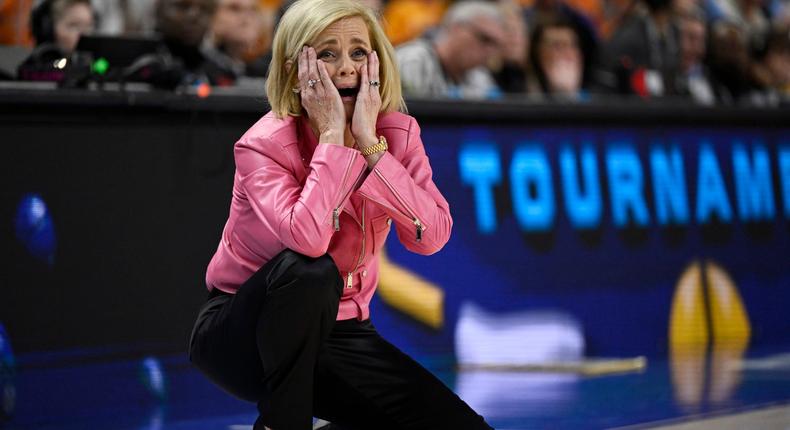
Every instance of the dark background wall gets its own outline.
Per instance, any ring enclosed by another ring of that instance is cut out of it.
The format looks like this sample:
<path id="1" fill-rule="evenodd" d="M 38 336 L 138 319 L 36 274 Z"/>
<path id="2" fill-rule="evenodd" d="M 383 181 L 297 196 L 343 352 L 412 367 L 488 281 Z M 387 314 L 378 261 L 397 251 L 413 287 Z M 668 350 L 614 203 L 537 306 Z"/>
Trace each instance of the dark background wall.
<path id="1" fill-rule="evenodd" d="M 227 213 L 233 174 L 232 144 L 257 116 L 254 112 L 232 115 L 208 111 L 175 111 L 163 106 L 106 106 L 77 103 L 73 105 L 40 104 L 23 108 L 18 104 L 5 105 L 0 124 L 2 147 L 0 226 L 0 257 L 4 267 L 0 276 L 0 319 L 6 326 L 15 348 L 20 352 L 88 346 L 141 343 L 183 347 L 187 341 L 190 320 L 204 298 L 203 273 L 217 243 Z M 13 222 L 19 202 L 26 193 L 35 193 L 45 201 L 56 232 L 53 264 L 34 258 L 17 238 Z"/>

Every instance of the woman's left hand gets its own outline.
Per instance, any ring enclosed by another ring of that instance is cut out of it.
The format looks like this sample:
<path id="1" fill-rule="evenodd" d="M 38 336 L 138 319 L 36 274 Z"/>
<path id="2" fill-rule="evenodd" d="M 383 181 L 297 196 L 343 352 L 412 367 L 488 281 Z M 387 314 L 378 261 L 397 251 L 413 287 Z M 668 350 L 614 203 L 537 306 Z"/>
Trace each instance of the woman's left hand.
<path id="1" fill-rule="evenodd" d="M 358 92 L 351 124 L 351 132 L 360 150 L 376 144 L 379 140 L 376 136 L 376 124 L 382 102 L 379 90 L 379 59 L 375 51 L 371 51 L 368 55 L 368 60 L 367 64 L 362 64 L 360 72 L 360 87 Z"/>

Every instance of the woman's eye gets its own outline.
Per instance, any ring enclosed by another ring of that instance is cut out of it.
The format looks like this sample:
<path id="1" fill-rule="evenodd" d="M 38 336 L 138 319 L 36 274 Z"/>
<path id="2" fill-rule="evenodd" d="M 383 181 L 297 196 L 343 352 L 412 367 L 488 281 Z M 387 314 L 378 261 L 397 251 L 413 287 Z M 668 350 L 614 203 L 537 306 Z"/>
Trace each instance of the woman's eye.
<path id="1" fill-rule="evenodd" d="M 330 51 L 323 51 L 319 54 L 318 58 L 323 59 L 330 59 L 334 57 L 334 54 Z"/>
<path id="2" fill-rule="evenodd" d="M 352 57 L 355 58 L 363 58 L 367 56 L 367 52 L 361 49 L 357 49 L 352 52 Z"/>

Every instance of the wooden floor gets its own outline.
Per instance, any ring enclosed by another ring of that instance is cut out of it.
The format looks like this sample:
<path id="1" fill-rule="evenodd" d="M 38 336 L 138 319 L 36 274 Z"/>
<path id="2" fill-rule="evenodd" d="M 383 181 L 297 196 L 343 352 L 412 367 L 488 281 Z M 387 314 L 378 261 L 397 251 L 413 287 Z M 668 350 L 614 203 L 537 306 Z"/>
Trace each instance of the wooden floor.
<path id="1" fill-rule="evenodd" d="M 713 417 L 689 417 L 677 420 L 672 423 L 667 422 L 659 423 L 649 423 L 633 426 L 621 427 L 613 430 L 635 430 L 639 429 L 664 430 L 744 430 L 748 429 L 763 430 L 790 430 L 790 405 L 781 405 L 779 406 L 771 406 L 738 413 L 729 413 Z"/>

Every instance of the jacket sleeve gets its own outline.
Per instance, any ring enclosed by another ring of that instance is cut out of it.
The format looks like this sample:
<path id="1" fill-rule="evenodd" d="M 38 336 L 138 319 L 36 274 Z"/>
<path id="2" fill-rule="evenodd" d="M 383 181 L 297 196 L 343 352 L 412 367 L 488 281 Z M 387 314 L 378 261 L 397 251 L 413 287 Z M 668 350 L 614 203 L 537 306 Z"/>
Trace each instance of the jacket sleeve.
<path id="1" fill-rule="evenodd" d="M 347 202 L 355 184 L 366 168 L 366 163 L 359 151 L 338 145 L 320 144 L 316 147 L 305 182 L 303 187 L 287 166 L 287 158 L 282 145 L 267 139 L 253 146 L 242 140 L 234 147 L 238 178 L 254 213 L 278 238 L 289 249 L 315 258 L 327 252 L 329 242 L 335 230 L 334 218 Z M 259 148 L 279 152 L 270 156 Z"/>
<path id="2" fill-rule="evenodd" d="M 420 131 L 416 121 L 412 118 L 409 127 L 407 148 L 401 163 L 388 151 L 382 156 L 359 189 L 360 193 L 382 207 L 394 220 L 397 234 L 404 246 L 412 252 L 429 255 L 439 251 L 449 239 L 452 226 L 452 220 L 449 209 L 449 205 L 432 180 L 432 171 L 420 137 Z"/>

